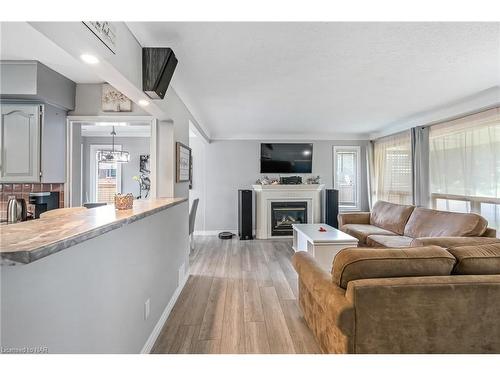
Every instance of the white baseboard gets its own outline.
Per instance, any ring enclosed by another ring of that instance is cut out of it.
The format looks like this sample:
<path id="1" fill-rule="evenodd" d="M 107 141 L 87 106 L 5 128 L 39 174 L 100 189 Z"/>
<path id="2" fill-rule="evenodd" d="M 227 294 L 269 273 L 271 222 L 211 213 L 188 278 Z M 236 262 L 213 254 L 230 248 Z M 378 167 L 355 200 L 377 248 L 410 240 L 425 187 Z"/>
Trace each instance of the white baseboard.
<path id="1" fill-rule="evenodd" d="M 140 353 L 143 354 L 149 354 L 161 331 L 173 308 L 177 300 L 189 277 L 189 272 L 188 272 L 182 282 L 178 286 L 169 302 L 162 313 L 158 321 L 143 347 Z"/>
<path id="2" fill-rule="evenodd" d="M 238 231 L 237 229 L 222 229 L 220 230 L 199 231 L 194 231 L 194 235 L 207 236 L 213 236 L 217 235 L 221 232 L 225 232 L 224 231 L 233 233 L 233 234 L 237 235 Z"/>

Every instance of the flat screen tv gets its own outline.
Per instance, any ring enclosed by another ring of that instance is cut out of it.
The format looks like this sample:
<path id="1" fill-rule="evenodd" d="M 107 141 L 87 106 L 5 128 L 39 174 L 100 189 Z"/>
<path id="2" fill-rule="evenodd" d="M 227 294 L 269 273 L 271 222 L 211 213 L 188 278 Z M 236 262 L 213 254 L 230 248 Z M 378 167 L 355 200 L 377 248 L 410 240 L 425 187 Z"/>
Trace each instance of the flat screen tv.
<path id="1" fill-rule="evenodd" d="M 312 157 L 313 145 L 309 143 L 261 143 L 261 162 L 260 173 L 312 173 Z"/>

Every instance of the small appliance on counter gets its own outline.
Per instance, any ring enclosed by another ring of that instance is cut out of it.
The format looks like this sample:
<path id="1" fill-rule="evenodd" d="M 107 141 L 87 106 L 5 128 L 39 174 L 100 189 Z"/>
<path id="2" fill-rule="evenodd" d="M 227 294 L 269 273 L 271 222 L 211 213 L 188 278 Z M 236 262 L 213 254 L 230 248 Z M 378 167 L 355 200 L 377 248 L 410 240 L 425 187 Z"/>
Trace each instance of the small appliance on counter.
<path id="1" fill-rule="evenodd" d="M 29 193 L 29 200 L 30 204 L 34 205 L 34 218 L 38 219 L 42 213 L 51 210 L 59 208 L 59 192 L 38 192 L 34 193 Z"/>
<path id="2" fill-rule="evenodd" d="M 24 199 L 11 198 L 8 202 L 7 207 L 7 223 L 11 224 L 27 220 L 27 207 L 26 203 Z"/>

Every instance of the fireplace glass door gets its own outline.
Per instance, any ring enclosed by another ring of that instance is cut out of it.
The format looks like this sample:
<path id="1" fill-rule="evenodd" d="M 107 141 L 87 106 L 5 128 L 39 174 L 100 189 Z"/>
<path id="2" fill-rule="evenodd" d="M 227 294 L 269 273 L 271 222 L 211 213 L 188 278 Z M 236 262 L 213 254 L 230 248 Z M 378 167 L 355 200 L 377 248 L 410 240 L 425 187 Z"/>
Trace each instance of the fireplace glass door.
<path id="1" fill-rule="evenodd" d="M 289 236 L 293 235 L 292 224 L 298 224 L 307 223 L 307 202 L 271 202 L 271 236 Z"/>

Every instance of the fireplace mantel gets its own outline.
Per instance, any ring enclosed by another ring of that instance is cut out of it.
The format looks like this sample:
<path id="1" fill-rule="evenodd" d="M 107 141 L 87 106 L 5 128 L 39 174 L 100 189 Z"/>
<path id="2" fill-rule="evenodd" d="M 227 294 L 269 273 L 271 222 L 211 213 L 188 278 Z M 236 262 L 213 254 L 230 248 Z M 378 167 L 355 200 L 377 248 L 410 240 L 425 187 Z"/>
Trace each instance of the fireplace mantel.
<path id="1" fill-rule="evenodd" d="M 321 223 L 321 203 L 322 191 L 324 188 L 324 184 L 302 184 L 298 185 L 253 185 L 252 187 L 255 192 L 256 212 L 256 239 L 284 238 L 283 236 L 273 237 L 271 233 L 271 202 L 286 202 L 303 201 L 307 202 L 307 213 L 308 223 Z"/>

